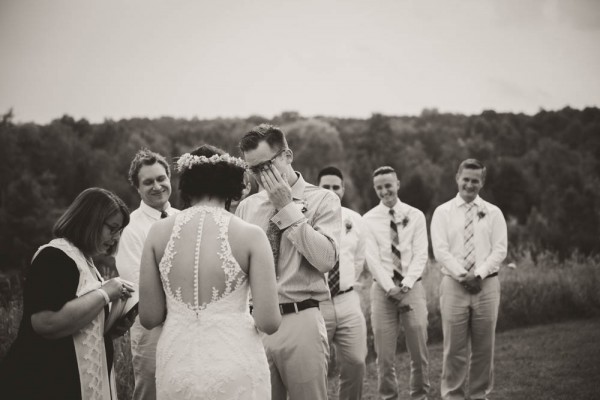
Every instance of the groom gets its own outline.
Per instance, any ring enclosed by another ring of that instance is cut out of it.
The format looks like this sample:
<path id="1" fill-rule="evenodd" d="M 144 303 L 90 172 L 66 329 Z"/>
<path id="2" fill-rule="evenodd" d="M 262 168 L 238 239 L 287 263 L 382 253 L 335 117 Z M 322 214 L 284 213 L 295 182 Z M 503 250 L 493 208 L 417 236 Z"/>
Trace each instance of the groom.
<path id="1" fill-rule="evenodd" d="M 341 208 L 339 198 L 331 192 L 308 183 L 292 168 L 293 154 L 289 148 L 284 134 L 279 128 L 266 124 L 261 124 L 247 133 L 240 142 L 240 148 L 252 174 L 263 190 L 241 201 L 236 213 L 242 219 L 260 226 L 267 232 L 274 254 L 280 310 L 283 316 L 279 331 L 269 336 L 264 336 L 263 340 L 271 372 L 272 400 L 327 400 L 327 367 L 329 352 L 326 327 L 319 309 L 319 302 L 329 299 L 329 289 L 324 275 L 335 265 L 338 258 L 339 244 L 341 233 Z"/>

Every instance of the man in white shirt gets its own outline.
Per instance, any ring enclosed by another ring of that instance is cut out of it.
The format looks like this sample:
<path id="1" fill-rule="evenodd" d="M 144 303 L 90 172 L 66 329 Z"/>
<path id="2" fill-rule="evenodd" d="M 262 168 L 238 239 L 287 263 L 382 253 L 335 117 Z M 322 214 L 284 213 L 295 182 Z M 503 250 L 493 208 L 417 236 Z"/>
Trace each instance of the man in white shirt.
<path id="1" fill-rule="evenodd" d="M 362 217 L 367 229 L 367 239 L 366 260 L 374 279 L 371 291 L 371 320 L 373 328 L 378 371 L 378 391 L 381 399 L 398 399 L 398 392 L 395 367 L 396 347 L 400 325 L 404 328 L 407 348 L 411 359 L 410 399 L 426 399 L 429 389 L 427 335 L 428 315 L 425 292 L 421 279 L 428 257 L 428 242 L 425 217 L 421 211 L 400 201 L 398 194 L 400 182 L 394 169 L 384 165 L 373 172 L 374 189 L 381 202 Z"/>
<path id="2" fill-rule="evenodd" d="M 443 331 L 443 363 L 441 383 L 442 399 L 486 399 L 493 386 L 493 362 L 495 333 L 500 297 L 500 284 L 497 276 L 500 265 L 507 255 L 507 226 L 502 213 L 498 207 L 481 199 L 478 195 L 485 182 L 486 169 L 480 161 L 468 158 L 460 164 L 456 177 L 458 192 L 456 197 L 438 207 L 433 214 L 431 225 L 431 234 L 434 253 L 444 275 L 440 288 L 440 307 Z M 470 397 L 464 391 L 468 370 Z"/>
<path id="3" fill-rule="evenodd" d="M 363 380 L 366 368 L 365 362 L 367 354 L 367 335 L 366 322 L 361 307 L 359 295 L 354 289 L 354 285 L 360 285 L 357 281 L 364 267 L 366 238 L 360 214 L 342 206 L 342 233 L 338 266 L 328 273 L 329 286 L 332 299 L 321 302 L 320 308 L 324 318 L 330 344 L 335 343 L 340 366 L 339 400 L 358 399 L 362 397 Z M 319 186 L 335 193 L 342 200 L 344 193 L 344 184 L 342 172 L 337 167 L 326 167 L 319 172 L 318 178 Z"/>
<path id="4" fill-rule="evenodd" d="M 240 147 L 250 172 L 263 190 L 244 199 L 237 208 L 236 215 L 246 221 L 260 226 L 267 233 L 273 252 L 278 288 L 279 305 L 282 316 L 281 324 L 277 332 L 262 337 L 271 371 L 272 400 L 327 400 L 327 371 L 329 348 L 324 320 L 318 305 L 330 297 L 325 274 L 333 268 L 338 258 L 342 225 L 340 199 L 333 193 L 306 182 L 300 173 L 293 170 L 293 152 L 288 146 L 284 133 L 280 128 L 267 124 L 261 124 L 244 135 L 240 142 Z"/>
<path id="5" fill-rule="evenodd" d="M 168 163 L 163 156 L 147 149 L 141 149 L 136 154 L 130 165 L 129 176 L 129 181 L 142 198 L 139 208 L 133 211 L 130 216 L 130 222 L 121 235 L 118 251 L 115 257 L 116 265 L 120 276 L 138 285 L 141 256 L 146 236 L 153 223 L 160 219 L 174 214 L 178 211 L 170 206 L 169 199 L 171 194 L 170 171 Z M 142 327 L 137 317 L 130 330 L 131 346 L 135 385 L 133 399 L 151 400 L 156 398 L 155 377 L 155 358 L 156 346 L 161 330 L 160 326 L 149 331 Z"/>

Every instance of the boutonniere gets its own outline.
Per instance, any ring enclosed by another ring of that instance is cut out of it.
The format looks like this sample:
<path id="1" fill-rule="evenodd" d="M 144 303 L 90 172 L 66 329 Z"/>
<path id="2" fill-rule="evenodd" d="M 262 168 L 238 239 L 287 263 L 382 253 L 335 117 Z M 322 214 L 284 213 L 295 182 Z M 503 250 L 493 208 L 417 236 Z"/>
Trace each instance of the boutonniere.
<path id="1" fill-rule="evenodd" d="M 477 215 L 479 220 L 483 219 L 486 215 L 485 211 L 483 210 L 479 211 L 478 210 Z"/>
<path id="2" fill-rule="evenodd" d="M 296 204 L 300 209 L 302 213 L 304 213 L 308 211 L 308 203 L 306 199 L 303 199 L 299 201 L 301 202 L 296 202 Z"/>
<path id="3" fill-rule="evenodd" d="M 348 234 L 351 230 L 353 226 L 351 221 L 349 220 L 345 220 L 344 223 L 346 230 L 346 234 Z"/>
<path id="4" fill-rule="evenodd" d="M 403 216 L 405 217 L 400 221 L 402 222 L 400 222 L 404 229 L 407 226 L 410 221 L 408 217 L 407 216 Z"/>

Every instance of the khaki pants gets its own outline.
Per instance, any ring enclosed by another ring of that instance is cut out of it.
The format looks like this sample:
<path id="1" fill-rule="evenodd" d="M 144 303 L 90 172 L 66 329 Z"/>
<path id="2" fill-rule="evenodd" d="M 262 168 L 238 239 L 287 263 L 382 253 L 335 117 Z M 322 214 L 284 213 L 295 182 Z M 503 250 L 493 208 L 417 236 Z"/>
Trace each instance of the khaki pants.
<path id="1" fill-rule="evenodd" d="M 156 346 L 162 330 L 161 326 L 148 330 L 141 326 L 138 317 L 130 329 L 132 359 L 135 384 L 133 396 L 133 400 L 156 400 L 156 395 L 155 371 L 156 369 Z"/>
<path id="2" fill-rule="evenodd" d="M 327 400 L 327 371 L 329 352 L 326 329 L 323 318 L 318 308 L 310 308 L 299 312 L 283 315 L 281 324 L 277 332 L 271 335 L 262 335 L 271 373 L 272 400 Z"/>
<path id="3" fill-rule="evenodd" d="M 500 286 L 498 277 L 483 279 L 481 292 L 475 295 L 469 294 L 459 283 L 449 276 L 445 276 L 441 282 L 440 291 L 440 306 L 444 339 L 443 340 L 443 362 L 441 384 L 441 394 L 443 400 L 486 399 L 492 389 L 493 383 L 493 365 L 495 334 L 500 298 Z M 469 377 L 470 398 L 465 394 L 465 386 L 468 371 Z"/>
<path id="4" fill-rule="evenodd" d="M 365 362 L 367 354 L 367 332 L 365 319 L 361 308 L 359 295 L 356 290 L 336 296 L 331 300 L 320 302 L 320 308 L 324 318 L 330 345 L 335 344 L 340 365 L 340 381 L 339 400 L 359 400 L 362 396 L 363 380 L 366 368 Z"/>
<path id="5" fill-rule="evenodd" d="M 419 280 L 402 300 L 402 305 L 410 305 L 413 310 L 405 313 L 399 313 L 399 306 L 396 301 L 387 298 L 382 288 L 375 281 L 371 289 L 371 319 L 373 328 L 377 358 L 378 380 L 378 391 L 381 399 L 398 399 L 398 391 L 395 366 L 397 340 L 400 327 L 404 329 L 406 344 L 411 361 L 411 371 L 409 388 L 411 399 L 426 399 L 430 386 L 428 368 L 427 330 L 428 323 L 425 291 Z"/>

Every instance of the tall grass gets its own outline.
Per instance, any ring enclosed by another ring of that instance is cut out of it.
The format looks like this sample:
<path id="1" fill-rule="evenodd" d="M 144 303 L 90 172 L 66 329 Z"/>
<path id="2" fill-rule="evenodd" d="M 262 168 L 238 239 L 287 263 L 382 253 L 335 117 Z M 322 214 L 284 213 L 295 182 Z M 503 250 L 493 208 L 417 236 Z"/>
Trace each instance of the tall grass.
<path id="1" fill-rule="evenodd" d="M 497 329 L 499 331 L 525 326 L 600 315 L 600 257 L 582 257 L 576 254 L 561 262 L 556 255 L 549 253 L 542 253 L 534 260 L 530 253 L 521 253 L 517 259 L 517 267 L 513 269 L 503 266 L 498 276 L 501 282 L 501 298 Z M 427 297 L 428 315 L 428 335 L 430 343 L 441 341 L 443 337 L 439 301 L 439 287 L 443 276 L 436 261 L 430 260 L 427 265 L 422 280 Z M 368 344 L 369 351 L 368 360 L 372 360 L 375 356 L 372 330 L 370 318 L 370 289 L 372 282 L 371 274 L 365 273 L 361 278 L 362 287 L 358 289 L 364 314 L 367 320 Z M 402 330 L 399 335 L 398 351 L 405 351 L 405 339 Z"/>
<path id="2" fill-rule="evenodd" d="M 544 253 L 534 258 L 528 253 L 523 253 L 516 259 L 517 269 L 502 268 L 499 275 L 501 283 L 501 299 L 498 323 L 499 331 L 525 326 L 600 315 L 600 257 L 581 257 L 576 254 L 563 261 L 550 253 Z M 4 356 L 17 333 L 22 313 L 21 286 L 12 279 L 10 285 L 0 284 L 0 361 Z M 429 316 L 428 334 L 430 343 L 442 340 L 441 318 L 439 308 L 439 287 L 442 277 L 439 266 L 435 261 L 429 261 L 423 277 L 423 284 L 426 291 Z M 133 387 L 133 377 L 128 333 L 115 341 L 115 368 L 117 376 L 119 397 L 123 399 L 130 399 Z M 375 358 L 372 330 L 370 320 L 370 288 L 372 281 L 370 274 L 366 273 L 361 278 L 361 287 L 356 288 L 361 298 L 363 311 L 367 320 L 369 353 L 368 362 Z M 398 349 L 402 352 L 405 348 L 403 332 L 400 332 Z"/>

